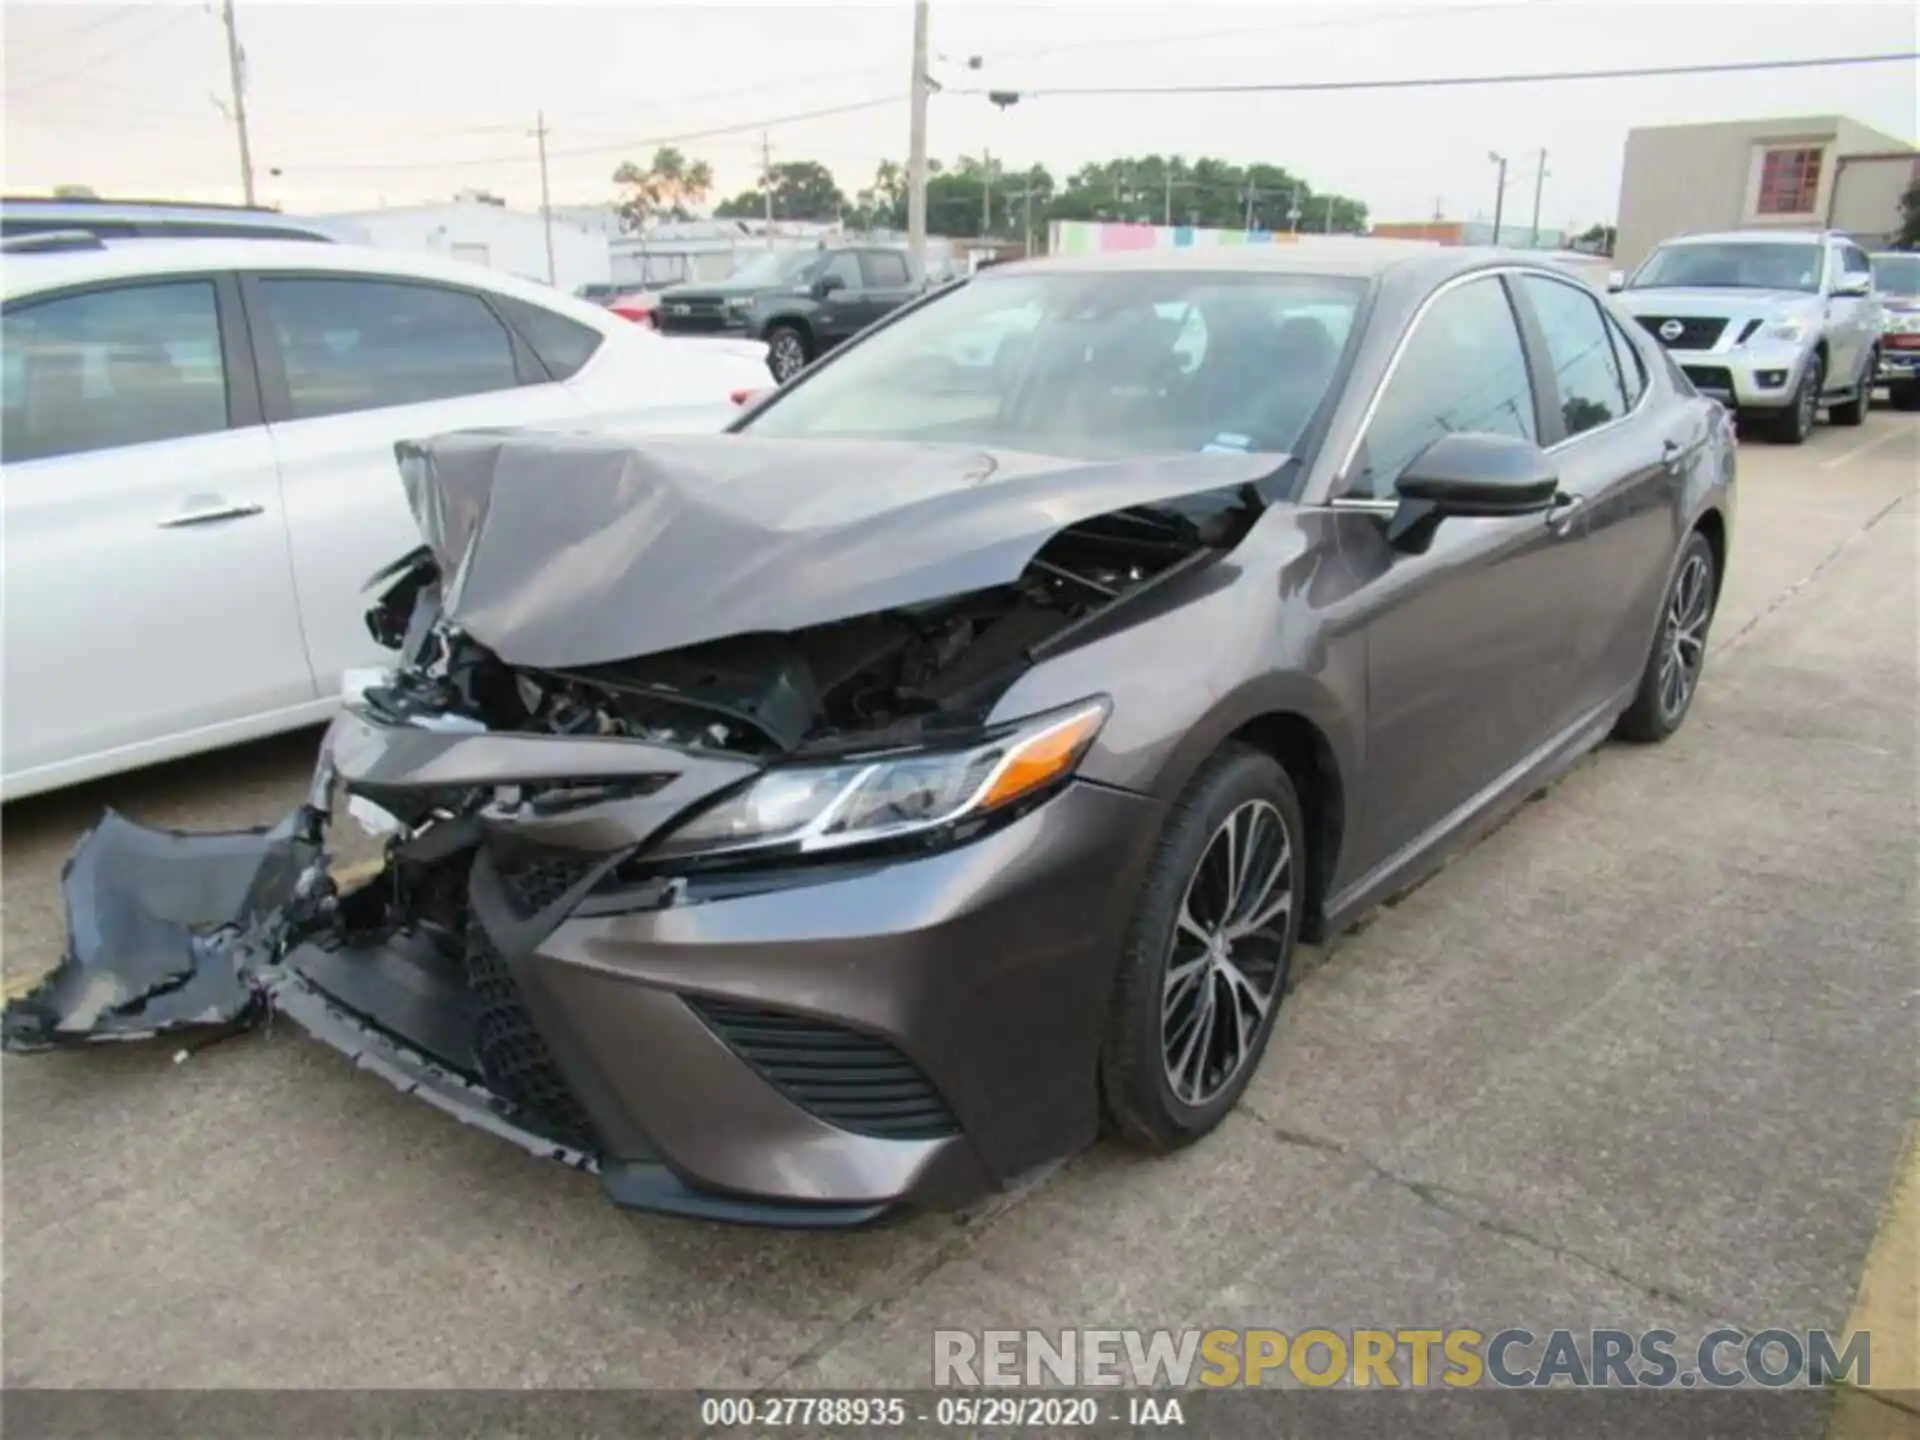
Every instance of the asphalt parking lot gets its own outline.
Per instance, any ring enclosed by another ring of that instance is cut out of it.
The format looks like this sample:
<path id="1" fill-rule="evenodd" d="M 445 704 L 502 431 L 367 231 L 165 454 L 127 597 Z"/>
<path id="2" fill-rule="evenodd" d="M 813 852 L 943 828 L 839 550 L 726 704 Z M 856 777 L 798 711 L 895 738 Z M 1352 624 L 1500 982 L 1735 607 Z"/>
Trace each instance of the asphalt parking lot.
<path id="1" fill-rule="evenodd" d="M 616 1212 L 593 1183 L 458 1125 L 287 1030 L 230 1040 L 176 1065 L 164 1046 L 5 1060 L 4 1068 L 5 1379 L 9 1385 L 455 1387 L 926 1384 L 935 1326 L 1387 1326 L 1420 1324 L 1843 1326 L 1916 1099 L 1916 522 L 1920 420 L 1877 410 L 1862 429 L 1822 428 L 1805 449 L 1743 444 L 1736 540 L 1702 696 L 1681 736 L 1656 750 L 1608 746 L 1433 881 L 1331 947 L 1296 988 L 1249 1098 L 1216 1136 L 1181 1156 L 1150 1162 L 1103 1147 L 976 1211 L 839 1236 L 732 1229 Z M 279 816 L 304 792 L 316 737 L 308 733 L 17 804 L 4 813 L 4 964 L 14 975 L 51 965 L 62 935 L 56 876 L 65 853 L 103 804 L 173 827 L 251 824 Z"/>

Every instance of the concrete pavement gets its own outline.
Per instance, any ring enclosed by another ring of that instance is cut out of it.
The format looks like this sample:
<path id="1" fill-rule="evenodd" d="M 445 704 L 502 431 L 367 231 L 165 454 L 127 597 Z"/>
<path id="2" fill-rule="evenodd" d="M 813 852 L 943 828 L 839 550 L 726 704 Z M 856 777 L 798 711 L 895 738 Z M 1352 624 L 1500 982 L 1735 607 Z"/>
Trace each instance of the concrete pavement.
<path id="1" fill-rule="evenodd" d="M 1736 543 L 1704 689 L 1683 733 L 1658 749 L 1609 746 L 1437 878 L 1314 958 L 1242 1109 L 1206 1144 L 1157 1162 L 1100 1147 L 1028 1191 L 975 1210 L 852 1235 L 772 1234 L 621 1214 L 590 1183 L 458 1126 L 288 1032 L 241 1038 L 174 1065 L 162 1049 L 8 1059 L 4 1065 L 5 1378 L 10 1385 L 601 1386 L 926 1384 L 933 1327 L 1507 1325 L 1836 1328 L 1846 1322 L 1916 1095 L 1916 508 L 1920 423 L 1878 411 L 1863 430 L 1822 429 L 1804 450 L 1744 445 Z M 298 801 L 314 743 L 305 735 L 18 804 L 5 812 L 4 962 L 11 973 L 46 966 L 58 950 L 57 867 L 103 802 L 158 823 L 198 826 L 264 822 Z"/>

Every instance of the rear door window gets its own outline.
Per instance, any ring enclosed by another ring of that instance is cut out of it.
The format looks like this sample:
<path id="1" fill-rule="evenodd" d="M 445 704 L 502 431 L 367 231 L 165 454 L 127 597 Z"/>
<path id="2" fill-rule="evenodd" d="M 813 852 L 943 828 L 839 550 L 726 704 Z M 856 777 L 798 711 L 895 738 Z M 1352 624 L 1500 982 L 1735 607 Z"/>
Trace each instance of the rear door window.
<path id="1" fill-rule="evenodd" d="M 262 276 L 259 282 L 269 332 L 285 374 L 291 419 L 301 419 L 509 390 L 519 383 L 512 342 L 505 327 L 478 294 L 462 289 L 391 280 Z"/>
<path id="2" fill-rule="evenodd" d="M 3 459 L 14 462 L 181 438 L 224 430 L 228 423 L 227 380 L 222 351 L 215 284 L 209 279 L 102 288 L 9 308 L 0 339 L 4 392 Z"/>
<path id="3" fill-rule="evenodd" d="M 1617 358 L 1598 302 L 1581 288 L 1553 279 L 1530 274 L 1520 277 L 1519 287 L 1532 309 L 1545 340 L 1559 400 L 1564 435 L 1569 438 L 1621 418 L 1628 407 Z"/>
<path id="4" fill-rule="evenodd" d="M 599 331 L 538 305 L 512 297 L 495 295 L 491 301 L 520 333 L 551 377 L 557 381 L 567 380 L 577 373 L 597 351 L 605 338 Z"/>
<path id="5" fill-rule="evenodd" d="M 910 283 L 909 271 L 905 258 L 896 252 L 888 251 L 867 251 L 862 253 L 860 261 L 867 285 L 872 288 L 902 288 Z"/>

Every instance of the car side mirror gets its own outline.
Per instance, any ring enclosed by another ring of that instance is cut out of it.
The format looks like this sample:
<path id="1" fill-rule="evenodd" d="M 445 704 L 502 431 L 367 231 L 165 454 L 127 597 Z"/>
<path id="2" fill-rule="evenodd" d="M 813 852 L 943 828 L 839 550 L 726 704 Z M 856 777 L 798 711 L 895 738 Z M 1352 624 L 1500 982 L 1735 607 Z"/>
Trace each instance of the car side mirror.
<path id="1" fill-rule="evenodd" d="M 1607 283 L 1607 289 L 1609 293 L 1617 293 L 1625 290 L 1626 278 L 1624 271 L 1615 270 L 1609 272 Z"/>
<path id="2" fill-rule="evenodd" d="M 815 298 L 822 299 L 837 291 L 844 289 L 846 285 L 844 277 L 836 274 L 826 274 L 813 281 L 811 292 Z"/>
<path id="3" fill-rule="evenodd" d="M 1864 297 L 1872 292 L 1872 277 L 1856 274 L 1845 274 L 1836 284 L 1834 292 L 1836 296 L 1849 297 Z"/>
<path id="4" fill-rule="evenodd" d="M 1385 533 L 1389 544 L 1408 553 L 1424 553 L 1438 524 L 1446 518 L 1505 517 L 1544 512 L 1552 508 L 1559 493 L 1558 473 L 1550 457 L 1531 441 L 1505 435 L 1462 433 L 1441 436 L 1415 457 L 1396 482 L 1397 507 Z"/>

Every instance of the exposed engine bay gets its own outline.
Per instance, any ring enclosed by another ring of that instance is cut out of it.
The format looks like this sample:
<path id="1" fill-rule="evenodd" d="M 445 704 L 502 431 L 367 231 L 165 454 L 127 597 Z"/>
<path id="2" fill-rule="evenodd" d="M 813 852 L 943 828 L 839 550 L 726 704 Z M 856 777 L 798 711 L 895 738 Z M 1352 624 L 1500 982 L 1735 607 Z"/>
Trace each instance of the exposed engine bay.
<path id="1" fill-rule="evenodd" d="M 1074 525 L 1047 542 L 1015 584 L 783 633 L 745 635 L 604 665 L 567 669 L 513 668 L 438 618 L 439 566 L 429 550 L 414 551 L 367 617 L 376 640 L 404 653 L 408 665 L 389 684 L 362 693 L 364 704 L 396 723 L 420 715 L 464 717 L 492 729 L 575 737 L 614 737 L 770 759 L 928 740 L 976 727 L 1020 671 L 1142 591 L 1166 582 L 1238 540 L 1254 512 L 1223 496 L 1219 508 L 1199 522 L 1179 510 L 1131 510 Z"/>

